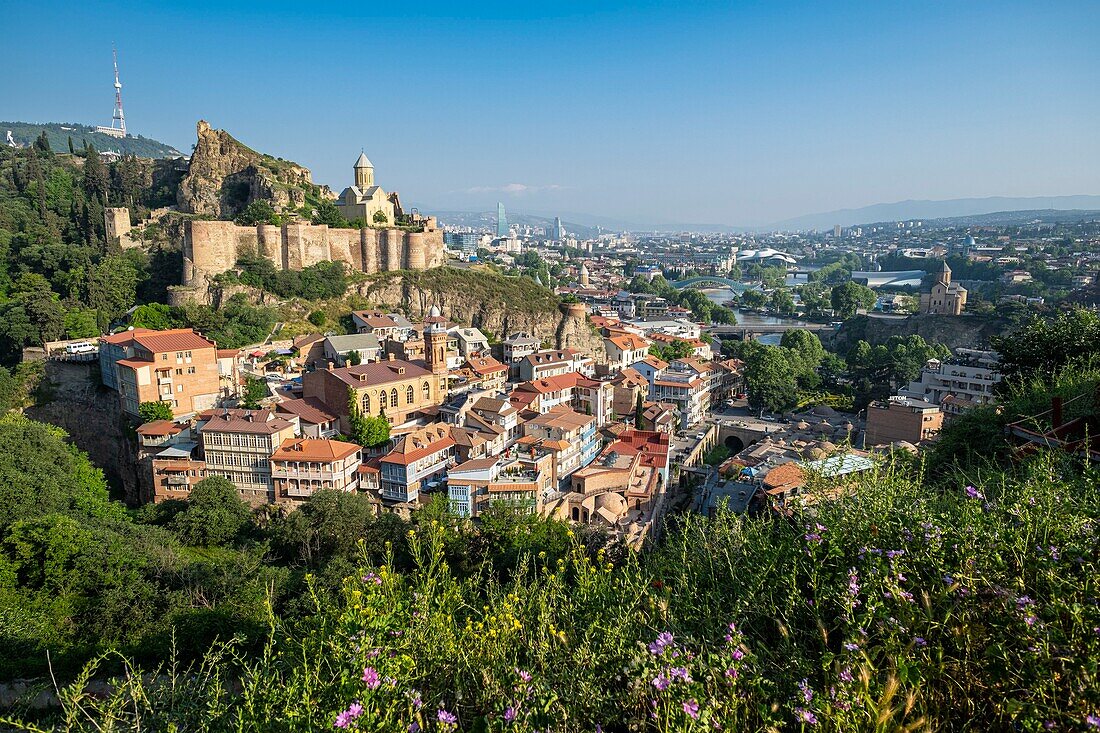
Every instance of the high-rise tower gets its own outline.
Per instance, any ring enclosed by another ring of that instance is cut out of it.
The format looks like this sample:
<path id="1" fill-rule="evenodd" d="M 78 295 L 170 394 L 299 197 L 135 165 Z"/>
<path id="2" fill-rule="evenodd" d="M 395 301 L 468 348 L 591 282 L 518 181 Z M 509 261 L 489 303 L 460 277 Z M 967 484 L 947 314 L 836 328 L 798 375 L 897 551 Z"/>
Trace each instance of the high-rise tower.
<path id="1" fill-rule="evenodd" d="M 126 126 L 121 97 L 121 90 L 122 86 L 120 82 L 117 60 L 117 50 L 113 48 L 114 81 L 115 97 L 115 106 L 112 118 L 112 124 L 110 127 L 102 126 L 97 126 L 96 131 L 117 138 L 126 138 Z"/>
<path id="2" fill-rule="evenodd" d="M 500 201 L 497 204 L 497 237 L 508 237 L 510 233 L 504 205 Z"/>

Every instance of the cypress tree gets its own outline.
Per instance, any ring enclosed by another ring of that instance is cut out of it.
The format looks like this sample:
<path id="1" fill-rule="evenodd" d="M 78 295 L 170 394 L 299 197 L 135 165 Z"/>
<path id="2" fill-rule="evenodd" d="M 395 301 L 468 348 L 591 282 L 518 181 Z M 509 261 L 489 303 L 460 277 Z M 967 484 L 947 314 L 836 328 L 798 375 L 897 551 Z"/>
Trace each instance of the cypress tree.
<path id="1" fill-rule="evenodd" d="M 68 147 L 70 154 L 76 155 L 75 154 L 74 144 L 71 136 L 72 135 L 68 136 Z"/>

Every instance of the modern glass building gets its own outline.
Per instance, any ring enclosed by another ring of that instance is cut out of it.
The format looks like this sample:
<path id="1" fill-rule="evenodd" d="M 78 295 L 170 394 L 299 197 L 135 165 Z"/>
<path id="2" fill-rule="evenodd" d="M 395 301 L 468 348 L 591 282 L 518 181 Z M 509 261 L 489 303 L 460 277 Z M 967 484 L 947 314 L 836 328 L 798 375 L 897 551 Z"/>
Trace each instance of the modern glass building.
<path id="1" fill-rule="evenodd" d="M 509 237 L 509 228 L 504 205 L 500 202 L 497 203 L 497 237 Z"/>

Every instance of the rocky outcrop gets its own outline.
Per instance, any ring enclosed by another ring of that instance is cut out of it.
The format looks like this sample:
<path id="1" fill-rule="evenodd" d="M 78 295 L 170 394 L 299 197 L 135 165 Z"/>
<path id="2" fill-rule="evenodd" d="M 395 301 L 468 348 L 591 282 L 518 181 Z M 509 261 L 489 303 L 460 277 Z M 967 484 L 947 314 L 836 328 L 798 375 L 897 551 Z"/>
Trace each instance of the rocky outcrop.
<path id="1" fill-rule="evenodd" d="M 128 421 L 122 411 L 117 393 L 101 386 L 98 363 L 73 363 L 50 361 L 45 364 L 48 387 L 44 392 L 51 397 L 26 410 L 27 417 L 61 427 L 67 432 L 72 443 L 87 454 L 94 464 L 101 467 L 111 488 L 129 504 L 136 505 L 143 489 L 142 482 L 151 480 L 147 472 L 139 469 L 134 437 L 127 427 Z"/>
<path id="2" fill-rule="evenodd" d="M 422 319 L 433 305 L 437 305 L 445 318 L 456 323 L 476 327 L 492 339 L 503 339 L 513 333 L 522 331 L 560 348 L 574 348 L 592 355 L 599 364 L 607 361 L 602 338 L 587 319 L 582 304 L 560 304 L 555 295 L 528 278 L 506 277 L 486 271 L 460 270 L 452 268 L 437 268 L 420 272 L 403 271 L 378 275 L 357 286 L 357 293 L 375 305 L 404 312 L 412 320 Z"/>
<path id="3" fill-rule="evenodd" d="M 261 154 L 245 146 L 223 130 L 214 130 L 206 121 L 200 120 L 197 124 L 197 142 L 186 173 L 181 182 L 177 194 L 177 204 L 182 212 L 230 219 L 251 202 L 258 200 L 268 201 L 276 210 L 301 207 L 305 202 L 305 190 L 313 186 L 310 170 L 290 162 L 278 160 Z"/>
<path id="4" fill-rule="evenodd" d="M 1011 326 L 1006 319 L 991 316 L 973 315 L 954 316 L 925 314 L 919 314 L 901 318 L 888 318 L 860 316 L 847 320 L 838 331 L 822 339 L 827 347 L 841 354 L 845 353 L 861 339 L 873 345 L 884 343 L 894 336 L 920 335 L 926 342 L 946 344 L 949 348 L 989 348 L 990 336 L 1002 334 Z"/>

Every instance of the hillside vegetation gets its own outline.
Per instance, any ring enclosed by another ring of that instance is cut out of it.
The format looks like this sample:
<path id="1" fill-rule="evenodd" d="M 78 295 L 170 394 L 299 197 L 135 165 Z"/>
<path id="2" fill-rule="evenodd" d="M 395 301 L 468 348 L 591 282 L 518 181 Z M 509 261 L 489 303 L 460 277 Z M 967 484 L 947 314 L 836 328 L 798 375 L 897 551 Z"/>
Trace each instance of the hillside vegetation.
<path id="1" fill-rule="evenodd" d="M 94 131 L 96 126 L 73 123 L 36 123 L 0 121 L 0 134 L 6 135 L 7 130 L 12 130 L 14 140 L 21 146 L 30 146 L 44 131 L 53 150 L 62 151 L 68 150 L 68 140 L 72 140 L 74 149 L 81 150 L 90 144 L 102 151 L 108 150 L 144 158 L 167 158 L 180 156 L 181 152 L 166 144 L 140 135 L 117 138 Z"/>

